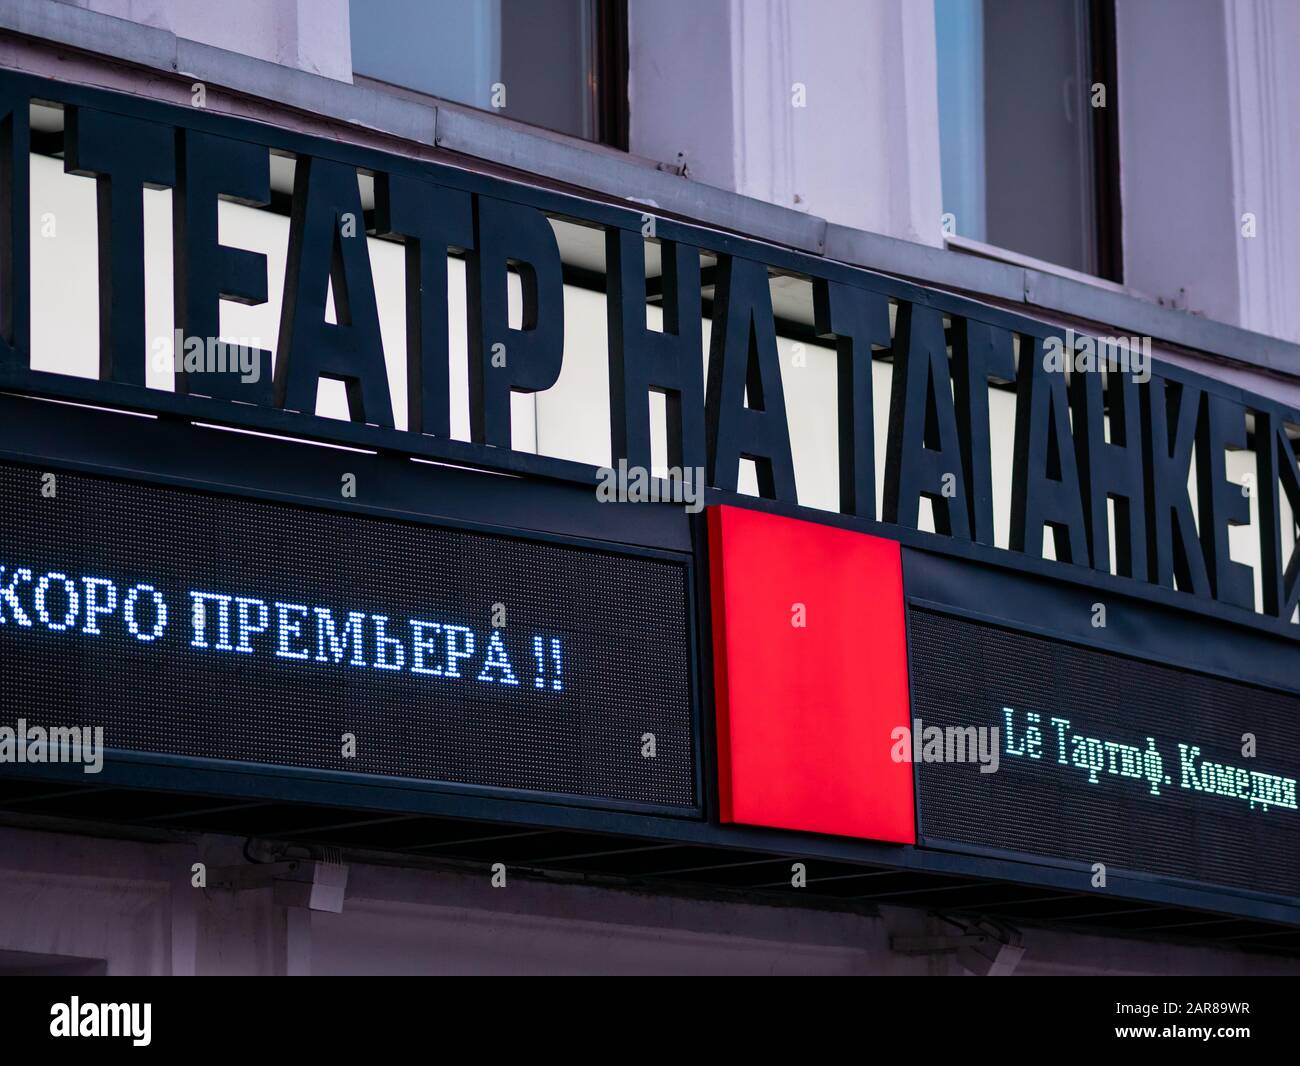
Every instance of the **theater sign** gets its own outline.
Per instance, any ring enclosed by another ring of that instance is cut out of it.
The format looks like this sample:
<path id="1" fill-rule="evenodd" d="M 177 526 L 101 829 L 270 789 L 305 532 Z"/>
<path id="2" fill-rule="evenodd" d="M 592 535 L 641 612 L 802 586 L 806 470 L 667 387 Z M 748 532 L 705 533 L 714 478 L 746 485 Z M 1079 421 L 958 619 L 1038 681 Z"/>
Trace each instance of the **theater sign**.
<path id="1" fill-rule="evenodd" d="M 366 824 L 401 815 L 569 832 L 638 859 L 618 870 L 654 876 L 744 850 L 788 880 L 792 863 L 841 876 L 961 878 L 1300 924 L 1300 551 L 1299 411 L 1162 360 L 1147 337 L 1099 337 L 929 288 L 618 204 L 181 108 L 4 73 L 0 78 L 0 718 L 0 782 L 108 789 L 104 817 L 130 821 L 134 795 L 231 810 L 230 829 L 256 831 L 240 810 L 349 811 L 356 845 L 398 846 Z M 103 768 L 52 760 L 58 728 L 103 728 Z M 170 202 L 170 223 L 159 230 L 159 189 Z"/>

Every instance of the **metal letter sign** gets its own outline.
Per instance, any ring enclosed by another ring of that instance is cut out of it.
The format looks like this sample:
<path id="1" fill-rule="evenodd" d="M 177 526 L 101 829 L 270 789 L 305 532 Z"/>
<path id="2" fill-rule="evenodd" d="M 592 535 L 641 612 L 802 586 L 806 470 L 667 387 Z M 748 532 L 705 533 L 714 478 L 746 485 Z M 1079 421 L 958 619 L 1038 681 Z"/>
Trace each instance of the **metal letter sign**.
<path id="1" fill-rule="evenodd" d="M 387 810 L 820 857 L 943 878 L 964 874 L 1087 893 L 1088 863 L 1111 863 L 1128 897 L 1170 902 L 1169 878 L 1233 896 L 1180 902 L 1296 922 L 1296 780 L 1300 582 L 1300 411 L 1150 357 L 1150 338 L 1098 338 L 884 275 L 662 217 L 645 237 L 643 206 L 620 206 L 214 114 L 5 72 L 0 74 L 0 708 L 6 723 L 97 708 L 132 770 L 109 786 Z M 96 378 L 49 372 L 49 352 L 32 352 L 31 180 L 55 161 L 96 193 L 99 357 Z M 604 246 L 608 379 L 564 416 L 611 445 L 606 467 L 538 453 L 512 437 L 512 397 L 557 389 L 577 319 L 567 283 L 593 280 L 561 257 L 574 222 Z M 281 303 L 276 347 L 241 350 L 239 375 L 175 354 L 174 389 L 149 388 L 144 207 L 147 189 L 171 189 L 174 329 L 221 350 L 222 302 Z M 791 435 L 778 276 L 808 297 L 801 337 L 835 360 L 828 454 Z M 704 477 L 699 507 L 604 506 L 597 487 L 652 465 L 652 394 L 663 397 L 667 465 Z M 221 199 L 288 215 L 283 291 L 265 255 L 221 243 Z M 374 265 L 380 240 L 403 245 L 405 351 L 385 352 Z M 977 763 L 956 774 L 928 760 L 923 721 L 976 739 Z M 835 512 L 812 510 L 799 465 L 838 473 Z M 882 482 L 876 474 L 876 359 L 891 363 Z M 1006 415 L 1010 470 L 996 470 L 990 397 Z M 322 378 L 342 385 L 347 418 L 316 415 Z M 468 382 L 468 439 L 453 438 L 453 381 Z M 448 263 L 464 263 L 465 322 L 453 321 Z M 1229 550 L 1253 518 L 1258 572 Z M 1255 762 L 1233 754 L 1242 732 L 1261 735 Z M 402 366 L 406 411 L 395 410 L 389 363 Z M 1010 473 L 1007 514 L 995 514 L 994 486 Z M 1231 451 L 1245 453 L 1254 480 L 1239 480 Z M 748 463 L 760 498 L 738 493 Z M 896 758 L 890 734 L 917 729 Z"/>
<path id="2" fill-rule="evenodd" d="M 754 461 L 761 496 L 792 505 L 799 501 L 767 282 L 775 270 L 813 279 L 817 333 L 838 349 L 840 507 L 844 513 L 914 532 L 922 496 L 932 502 L 939 536 L 986 547 L 992 542 L 987 399 L 990 380 L 1014 381 L 1017 395 L 1010 564 L 1035 569 L 1083 566 L 1111 585 L 1106 501 L 1117 504 L 1117 587 L 1152 585 L 1143 595 L 1196 602 L 1193 607 L 1297 637 L 1300 563 L 1283 564 L 1280 500 L 1300 513 L 1294 409 L 1168 365 L 1128 367 L 1123 349 L 1027 318 L 812 257 L 658 219 L 665 330 L 646 330 L 641 213 L 210 115 L 3 74 L 3 361 L 0 384 L 34 394 L 76 397 L 382 448 L 479 466 L 594 483 L 595 468 L 511 449 L 509 396 L 551 389 L 560 376 L 565 330 L 562 264 L 549 216 L 604 228 L 608 263 L 611 462 L 648 463 L 647 394 L 658 390 L 668 397 L 670 459 L 706 468 L 711 489 L 735 491 L 741 461 Z M 219 300 L 265 301 L 264 258 L 216 243 L 215 201 L 267 202 L 271 151 L 296 157 L 281 325 L 273 377 L 178 373 L 175 395 L 144 388 L 142 189 L 173 187 L 176 317 L 182 330 L 215 333 Z M 63 105 L 63 167 L 98 181 L 101 364 L 98 384 L 30 370 L 27 243 L 29 104 L 33 97 Z M 395 430 L 366 239 L 368 232 L 406 244 L 408 429 Z M 468 257 L 470 442 L 449 438 L 445 271 L 449 249 Z M 1263 611 L 1255 613 L 1251 571 L 1228 556 L 1228 530 L 1248 520 L 1248 501 L 1224 473 L 1224 450 L 1250 447 L 1258 468 Z M 870 363 L 875 351 L 893 357 L 893 376 L 883 514 L 874 514 Z M 701 289 L 700 251 L 713 255 L 713 339 L 706 396 L 694 372 Z M 344 382 L 351 426 L 313 415 L 320 378 Z M 522 281 L 523 317 L 518 329 L 508 323 L 505 285 L 512 270 Z M 375 211 L 365 216 L 356 187 L 359 170 L 375 175 Z M 325 292 L 332 281 L 339 321 L 325 322 Z M 1108 442 L 1100 426 L 1104 409 L 1117 427 Z M 885 311 L 892 301 L 898 312 L 892 338 Z M 1044 536 L 1052 537 L 1054 561 L 1043 560 Z"/>

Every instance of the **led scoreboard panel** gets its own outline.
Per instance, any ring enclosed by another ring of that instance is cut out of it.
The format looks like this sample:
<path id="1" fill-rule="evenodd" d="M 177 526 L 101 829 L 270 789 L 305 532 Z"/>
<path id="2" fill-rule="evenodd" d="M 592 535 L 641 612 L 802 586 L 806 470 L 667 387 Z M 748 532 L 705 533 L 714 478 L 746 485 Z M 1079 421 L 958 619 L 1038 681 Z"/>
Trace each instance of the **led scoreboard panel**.
<path id="1" fill-rule="evenodd" d="M 1292 896 L 1300 895 L 1300 812 L 1297 808 L 1297 779 L 1300 775 L 1300 696 L 912 605 L 908 613 L 913 719 L 920 722 L 921 742 L 951 734 L 954 753 L 984 746 L 984 772 L 974 753 L 966 760 L 917 759 L 919 831 L 926 845 L 946 843 L 1219 885 Z"/>
<path id="2" fill-rule="evenodd" d="M 684 812 L 698 807 L 690 672 L 689 577 L 686 563 L 666 553 L 612 551 L 560 539 L 496 534 L 66 472 L 49 475 L 27 467 L 0 462 L 0 720 L 103 727 L 107 750 L 539 793 L 597 805 Z M 654 758 L 643 755 L 646 734 L 653 734 Z"/>

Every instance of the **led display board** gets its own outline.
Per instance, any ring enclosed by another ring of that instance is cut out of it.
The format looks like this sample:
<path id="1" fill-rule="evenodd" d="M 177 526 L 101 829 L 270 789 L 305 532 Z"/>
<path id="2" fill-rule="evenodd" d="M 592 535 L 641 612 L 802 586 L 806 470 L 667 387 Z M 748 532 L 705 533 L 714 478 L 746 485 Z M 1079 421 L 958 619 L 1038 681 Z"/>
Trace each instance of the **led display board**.
<path id="1" fill-rule="evenodd" d="M 1297 778 L 1300 774 L 1300 696 L 913 606 L 909 613 L 910 673 L 920 835 L 925 844 L 947 843 L 1083 864 L 1121 870 L 1294 896 L 1300 893 L 1300 812 L 1297 808 Z"/>
<path id="2" fill-rule="evenodd" d="M 585 544 L 436 526 L 73 473 L 49 474 L 7 462 L 0 465 L 0 718 L 4 725 L 103 727 L 107 749 L 549 794 L 591 803 L 682 811 L 696 806 L 687 564 L 667 554 L 613 552 Z"/>

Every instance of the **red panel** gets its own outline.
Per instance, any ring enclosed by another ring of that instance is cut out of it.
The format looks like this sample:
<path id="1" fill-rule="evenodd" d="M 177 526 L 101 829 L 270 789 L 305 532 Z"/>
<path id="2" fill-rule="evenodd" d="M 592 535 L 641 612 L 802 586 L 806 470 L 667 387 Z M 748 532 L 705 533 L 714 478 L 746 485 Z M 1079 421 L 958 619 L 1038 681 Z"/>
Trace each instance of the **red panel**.
<path id="1" fill-rule="evenodd" d="M 709 524 L 721 810 L 721 821 L 915 844 L 915 814 L 911 763 L 892 761 L 893 729 L 910 724 L 900 546 L 895 541 L 726 505 L 709 509 Z M 802 604 L 804 625 L 796 625 L 798 606 Z"/>

